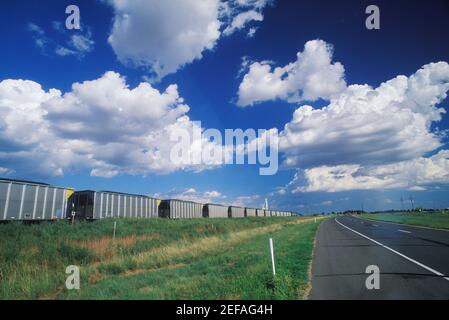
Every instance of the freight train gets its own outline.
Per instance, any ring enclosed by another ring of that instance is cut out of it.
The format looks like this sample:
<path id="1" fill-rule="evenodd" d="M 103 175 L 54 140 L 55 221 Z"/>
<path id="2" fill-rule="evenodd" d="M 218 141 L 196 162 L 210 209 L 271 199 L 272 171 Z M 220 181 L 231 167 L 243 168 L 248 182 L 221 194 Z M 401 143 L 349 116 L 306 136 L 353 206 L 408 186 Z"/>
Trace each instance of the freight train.
<path id="1" fill-rule="evenodd" d="M 149 196 L 108 191 L 96 191 L 90 190 L 76 191 L 71 188 L 58 187 L 43 183 L 20 180 L 4 179 L 0 178 L 0 221 L 22 220 L 29 221 L 69 219 L 74 218 L 78 219 L 93 220 L 107 218 L 131 217 L 136 218 L 152 218 L 157 217 L 175 219 L 208 218 L 234 218 L 255 217 L 290 216 L 299 214 L 288 211 L 271 210 L 259 208 L 250 208 L 207 203 L 205 204 L 176 199 L 157 199 Z"/>

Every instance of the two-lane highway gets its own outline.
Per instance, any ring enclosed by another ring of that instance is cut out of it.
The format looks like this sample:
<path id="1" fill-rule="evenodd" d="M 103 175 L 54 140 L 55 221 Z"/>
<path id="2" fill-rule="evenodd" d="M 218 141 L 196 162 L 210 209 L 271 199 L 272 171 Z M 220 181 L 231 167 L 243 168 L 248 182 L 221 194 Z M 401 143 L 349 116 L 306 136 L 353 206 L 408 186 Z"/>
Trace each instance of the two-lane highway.
<path id="1" fill-rule="evenodd" d="M 449 299 L 449 231 L 437 230 L 383 222 L 360 219 L 352 216 L 341 216 L 323 221 L 317 233 L 312 269 L 312 288 L 309 298 L 314 299 Z M 365 273 L 368 265 L 376 265 L 380 271 L 380 289 L 368 290 L 365 285 L 365 281 L 370 274 Z"/>

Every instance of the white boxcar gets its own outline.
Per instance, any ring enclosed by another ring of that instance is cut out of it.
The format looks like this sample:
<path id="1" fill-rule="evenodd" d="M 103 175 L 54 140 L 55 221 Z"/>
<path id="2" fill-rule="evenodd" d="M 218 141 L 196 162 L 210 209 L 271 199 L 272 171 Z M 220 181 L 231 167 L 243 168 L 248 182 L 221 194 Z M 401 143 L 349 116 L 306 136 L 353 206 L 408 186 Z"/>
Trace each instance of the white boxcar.
<path id="1" fill-rule="evenodd" d="M 273 210 L 265 210 L 265 216 L 268 217 L 274 216 L 275 214 Z"/>
<path id="2" fill-rule="evenodd" d="M 203 205 L 199 203 L 188 201 L 173 199 L 169 199 L 167 200 L 161 200 L 159 207 L 159 217 L 177 219 L 201 218 L 203 215 Z"/>
<path id="3" fill-rule="evenodd" d="M 0 220 L 48 220 L 61 219 L 65 218 L 67 202 L 68 197 L 73 193 L 73 189 L 58 187 L 42 183 L 17 180 L 0 179 Z"/>
<path id="4" fill-rule="evenodd" d="M 203 217 L 218 218 L 228 218 L 228 206 L 219 205 L 215 204 L 205 204 L 203 207 Z"/>
<path id="5" fill-rule="evenodd" d="M 265 215 L 265 211 L 267 210 L 261 209 L 256 209 L 256 215 L 259 217 L 264 217 Z"/>
<path id="6" fill-rule="evenodd" d="M 248 217 L 255 217 L 256 215 L 256 209 L 252 208 L 245 208 L 245 216 Z"/>
<path id="7" fill-rule="evenodd" d="M 96 191 L 87 190 L 76 192 L 70 197 L 67 216 L 71 216 L 71 211 L 75 211 L 76 218 L 87 219 L 117 218 L 120 217 L 149 218 L 158 216 L 158 199 L 152 198 L 147 196 L 107 191 Z"/>
<path id="8" fill-rule="evenodd" d="M 291 216 L 291 213 L 286 211 L 275 210 L 271 210 L 271 215 L 274 216 Z"/>
<path id="9" fill-rule="evenodd" d="M 241 207 L 233 206 L 229 206 L 228 213 L 229 211 L 228 216 L 234 218 L 245 217 L 245 208 Z"/>

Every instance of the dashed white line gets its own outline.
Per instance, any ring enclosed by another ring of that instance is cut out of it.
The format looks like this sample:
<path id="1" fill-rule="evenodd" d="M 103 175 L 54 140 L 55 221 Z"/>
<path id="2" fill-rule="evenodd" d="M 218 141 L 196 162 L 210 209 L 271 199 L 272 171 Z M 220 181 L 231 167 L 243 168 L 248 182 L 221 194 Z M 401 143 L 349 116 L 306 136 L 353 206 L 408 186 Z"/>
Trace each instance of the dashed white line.
<path id="1" fill-rule="evenodd" d="M 347 229 L 372 242 L 392 252 L 413 263 L 439 276 L 444 278 L 445 280 L 449 281 L 449 277 L 444 277 L 446 276 L 442 273 L 417 261 L 393 249 L 369 237 L 339 222 L 337 218 L 335 218 L 335 220 L 338 224 Z"/>
<path id="2" fill-rule="evenodd" d="M 411 233 L 411 232 L 406 230 L 398 229 L 399 232 L 407 233 Z"/>

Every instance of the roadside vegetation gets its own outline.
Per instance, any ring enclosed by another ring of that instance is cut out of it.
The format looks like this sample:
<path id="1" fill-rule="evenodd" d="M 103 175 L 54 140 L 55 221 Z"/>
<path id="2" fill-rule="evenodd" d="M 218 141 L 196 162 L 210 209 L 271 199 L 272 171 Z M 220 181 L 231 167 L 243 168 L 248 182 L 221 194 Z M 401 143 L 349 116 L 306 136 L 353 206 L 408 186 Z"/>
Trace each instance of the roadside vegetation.
<path id="1" fill-rule="evenodd" d="M 65 221 L 27 225 L 17 222 L 0 225 L 0 299 L 298 299 L 304 297 L 308 289 L 309 273 L 315 233 L 322 218 L 292 217 L 273 217 L 269 218 L 173 220 L 159 219 L 108 219 L 92 222 L 78 222 L 72 225 Z M 81 280 L 81 289 L 68 291 L 65 287 L 65 270 L 68 265 L 80 266 Z M 274 238 L 277 276 L 273 279 L 268 246 L 268 237 Z M 112 240 L 113 221 L 117 222 L 116 239 Z"/>
<path id="2" fill-rule="evenodd" d="M 445 229 L 449 229 L 449 212 L 438 211 L 436 212 L 416 212 L 386 213 L 364 214 L 360 215 L 360 217 L 375 220 L 407 224 L 434 228 Z"/>

